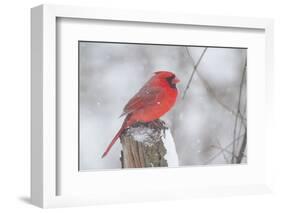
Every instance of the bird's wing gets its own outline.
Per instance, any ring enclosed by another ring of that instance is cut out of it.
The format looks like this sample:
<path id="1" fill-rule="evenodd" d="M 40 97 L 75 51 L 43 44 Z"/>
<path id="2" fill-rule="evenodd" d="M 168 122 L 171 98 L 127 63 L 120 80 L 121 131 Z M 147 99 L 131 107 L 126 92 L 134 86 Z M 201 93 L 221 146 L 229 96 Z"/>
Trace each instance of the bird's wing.
<path id="1" fill-rule="evenodd" d="M 143 87 L 136 95 L 131 98 L 124 108 L 122 113 L 121 116 L 128 114 L 135 111 L 143 108 L 149 105 L 157 104 L 158 100 L 163 96 L 163 90 L 159 87 Z"/>

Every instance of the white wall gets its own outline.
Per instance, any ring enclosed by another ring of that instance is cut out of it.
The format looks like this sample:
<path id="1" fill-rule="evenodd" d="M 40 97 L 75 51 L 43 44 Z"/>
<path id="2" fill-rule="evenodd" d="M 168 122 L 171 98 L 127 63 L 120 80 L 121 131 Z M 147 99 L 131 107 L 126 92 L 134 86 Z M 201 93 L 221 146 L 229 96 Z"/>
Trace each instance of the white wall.
<path id="1" fill-rule="evenodd" d="M 30 28 L 30 19 L 29 8 L 42 3 L 42 1 L 32 0 L 10 0 L 1 2 L 0 13 L 0 22 L 1 30 L 0 35 L 1 73 L 0 80 L 1 102 L 0 106 L 1 134 L 1 144 L 5 145 L 0 150 L 1 173 L 0 178 L 0 212 L 37 212 L 39 209 L 27 204 L 29 189 L 29 174 L 30 170 L 29 161 L 29 141 L 30 137 L 29 130 L 29 103 L 30 99 L 29 90 L 30 79 L 29 72 L 30 65 L 29 61 L 30 47 L 29 34 Z M 180 1 L 175 0 L 171 1 L 142 0 L 137 1 L 105 0 L 101 1 L 91 0 L 80 0 L 79 5 L 86 5 L 130 9 L 178 12 L 183 12 L 197 14 L 208 14 L 242 16 L 267 17 L 275 18 L 275 97 L 280 99 L 275 102 L 275 109 L 279 109 L 279 112 L 275 111 L 275 123 L 276 127 L 280 120 L 281 96 L 280 97 L 281 86 L 280 82 L 281 76 L 280 52 L 281 32 L 281 16 L 279 2 L 278 0 L 263 0 L 259 1 L 241 0 L 214 0 L 210 1 L 206 0 Z M 276 183 L 274 195 L 254 196 L 213 199 L 196 199 L 185 201 L 151 203 L 143 204 L 115 205 L 68 209 L 69 212 L 83 211 L 88 212 L 141 212 L 149 210 L 153 211 L 213 212 L 280 212 L 281 189 L 280 182 L 281 178 L 280 169 L 280 154 L 281 148 L 280 143 L 276 143 L 273 148 L 275 156 L 273 168 L 276 168 L 275 177 Z M 77 4 L 75 0 L 63 0 L 49 1 L 47 0 L 43 3 L 70 4 Z M 52 211 L 55 212 L 63 211 L 58 209 Z M 276 133 L 275 137 L 279 137 L 276 128 Z"/>

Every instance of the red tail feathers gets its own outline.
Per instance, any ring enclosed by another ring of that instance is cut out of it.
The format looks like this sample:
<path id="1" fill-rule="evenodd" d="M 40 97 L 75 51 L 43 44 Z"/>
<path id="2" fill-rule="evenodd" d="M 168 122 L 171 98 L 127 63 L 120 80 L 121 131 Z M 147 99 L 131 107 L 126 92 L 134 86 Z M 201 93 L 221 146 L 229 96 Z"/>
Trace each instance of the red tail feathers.
<path id="1" fill-rule="evenodd" d="M 102 156 L 102 158 L 106 156 L 110 150 L 111 148 L 115 143 L 123 132 L 123 131 L 134 123 L 134 121 L 130 119 L 131 115 L 130 114 L 128 115 L 127 116 L 124 121 L 121 128 L 120 129 L 112 140 L 111 142 L 106 149 Z"/>
<path id="2" fill-rule="evenodd" d="M 103 159 L 108 153 L 112 147 L 118 139 L 123 131 L 124 129 L 123 125 L 121 128 L 122 129 L 120 129 L 112 140 L 111 142 L 106 149 L 102 156 Z"/>

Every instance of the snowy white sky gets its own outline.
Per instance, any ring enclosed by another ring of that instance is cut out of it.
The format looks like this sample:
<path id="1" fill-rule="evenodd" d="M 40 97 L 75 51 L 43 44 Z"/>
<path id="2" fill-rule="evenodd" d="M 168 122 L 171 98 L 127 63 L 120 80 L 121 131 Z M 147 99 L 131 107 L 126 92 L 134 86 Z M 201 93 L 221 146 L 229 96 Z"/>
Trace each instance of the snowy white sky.
<path id="1" fill-rule="evenodd" d="M 188 55 L 185 47 L 181 46 L 147 45 L 84 42 L 80 42 L 80 62 L 79 66 L 80 78 L 80 170 L 121 168 L 120 155 L 121 146 L 119 142 L 115 144 L 107 157 L 101 159 L 102 153 L 122 124 L 123 118 L 118 118 L 127 102 L 153 74 L 156 70 L 169 70 L 175 73 L 182 82 L 178 85 L 180 93 L 176 104 L 172 110 L 162 118 L 169 126 L 176 145 L 180 166 L 210 164 L 224 164 L 229 162 L 231 147 L 213 159 L 220 149 L 232 143 L 235 120 L 235 116 L 230 110 L 237 111 L 240 85 L 247 53 L 247 49 L 221 48 L 208 48 L 198 68 L 199 75 L 195 73 L 192 83 L 183 100 L 182 93 L 193 70 L 192 61 L 197 62 L 204 48 L 200 47 L 188 47 L 192 59 Z M 246 119 L 246 80 L 244 80 L 242 89 L 241 102 L 241 113 Z M 239 133 L 243 133 L 243 128 Z"/>

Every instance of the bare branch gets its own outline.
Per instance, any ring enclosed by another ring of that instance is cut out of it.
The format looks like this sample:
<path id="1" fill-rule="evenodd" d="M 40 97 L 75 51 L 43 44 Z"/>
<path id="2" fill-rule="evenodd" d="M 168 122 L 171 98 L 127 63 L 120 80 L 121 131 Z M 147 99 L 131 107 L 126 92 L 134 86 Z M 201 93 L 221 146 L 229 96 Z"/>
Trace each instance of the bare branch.
<path id="1" fill-rule="evenodd" d="M 245 134 L 241 135 L 234 140 L 226 146 L 212 157 L 204 163 L 205 165 L 208 164 L 218 157 L 221 153 L 231 146 L 231 145 L 244 136 L 244 135 Z"/>
<path id="2" fill-rule="evenodd" d="M 225 156 L 225 152 L 229 151 L 227 150 L 222 148 L 222 146 L 219 140 L 217 140 L 218 148 L 223 151 L 222 153 L 224 158 L 227 164 L 228 162 L 228 160 L 226 154 Z"/>
<path id="3" fill-rule="evenodd" d="M 240 162 L 241 162 L 242 158 L 247 156 L 244 154 L 246 146 L 246 141 L 247 136 L 245 136 L 246 132 L 247 125 L 247 121 L 243 114 L 241 112 L 241 98 L 243 89 L 243 85 L 246 73 L 247 65 L 247 58 L 245 58 L 245 64 L 243 68 L 243 72 L 242 77 L 240 84 L 239 91 L 239 96 L 238 103 L 237 112 L 236 112 L 220 100 L 213 89 L 209 84 L 207 80 L 202 76 L 198 69 L 198 65 L 199 65 L 207 49 L 207 48 L 204 49 L 199 59 L 195 65 L 195 63 L 189 51 L 188 47 L 185 47 L 186 52 L 188 56 L 191 60 L 193 65 L 193 71 L 185 89 L 183 94 L 183 98 L 185 97 L 187 90 L 190 86 L 192 80 L 196 71 L 197 75 L 202 82 L 206 89 L 212 97 L 216 100 L 218 104 L 231 113 L 231 115 L 235 116 L 235 125 L 234 130 L 233 141 L 224 148 L 223 149 L 219 143 L 219 146 L 220 152 L 216 153 L 213 157 L 206 162 L 206 164 L 207 164 L 212 161 L 216 158 L 221 154 L 223 154 L 225 160 L 227 161 L 227 159 L 224 152 L 231 154 L 231 162 L 234 163 L 235 161 Z M 238 156 L 236 156 L 235 151 L 236 146 L 239 141 L 243 136 L 244 136 L 243 140 Z M 245 130 L 244 134 L 240 135 L 243 126 L 244 126 Z M 232 148 L 232 154 L 230 150 L 226 150 L 231 146 L 235 148 Z M 237 131 L 238 130 L 239 130 L 239 134 L 240 136 L 236 139 Z M 244 111 L 246 111 L 246 103 L 244 107 Z M 238 158 L 241 158 L 241 159 L 238 160 Z"/>
<path id="4" fill-rule="evenodd" d="M 196 69 L 196 73 L 201 81 L 202 81 L 206 89 L 209 93 L 222 107 L 223 108 L 231 113 L 231 115 L 236 116 L 237 114 L 237 113 L 224 103 L 219 99 L 213 89 L 205 78 L 203 77 L 198 69 Z M 195 67 L 195 63 L 188 49 L 188 47 L 185 48 L 189 58 L 191 59 L 193 67 L 194 65 Z M 238 115 L 244 126 L 246 126 L 245 121 L 246 119 L 242 116 L 244 115 L 240 114 Z"/>
<path id="5" fill-rule="evenodd" d="M 243 126 L 241 122 L 240 123 L 239 131 L 237 135 L 241 135 L 242 128 Z M 247 104 L 245 103 L 243 111 L 243 115 L 246 115 L 246 108 Z M 246 130 L 247 125 L 244 125 L 244 132 L 245 134 Z"/>
<path id="6" fill-rule="evenodd" d="M 247 66 L 247 58 L 245 58 L 245 62 L 244 66 L 241 80 L 239 90 L 238 102 L 237 107 L 237 114 L 235 120 L 233 135 L 233 139 L 235 139 L 236 135 L 237 128 L 238 124 L 238 114 L 242 114 L 240 112 L 241 98 L 243 86 L 243 84 L 246 72 Z M 232 148 L 232 153 L 233 153 L 231 161 L 233 163 L 235 163 L 235 158 L 236 146 L 236 142 L 234 142 Z"/>
<path id="7" fill-rule="evenodd" d="M 237 163 L 241 163 L 244 156 L 245 148 L 246 150 L 247 140 L 247 129 L 244 131 L 246 131 L 244 135 L 242 144 L 237 158 Z"/>
<path id="8" fill-rule="evenodd" d="M 221 146 L 212 145 L 211 147 L 215 148 L 222 151 L 227 153 L 228 154 L 232 156 L 232 151 L 227 150 L 231 147 L 222 148 Z M 242 157 L 246 157 L 248 156 L 244 153 L 243 152 Z M 235 158 L 238 158 L 238 156 L 235 156 Z"/>
<path id="9" fill-rule="evenodd" d="M 196 64 L 193 68 L 193 70 L 188 82 L 186 87 L 183 93 L 183 97 L 182 98 L 184 99 L 186 93 L 189 88 L 192 81 L 194 75 L 196 71 L 198 66 L 199 66 L 200 63 L 208 48 L 209 47 L 205 47 L 200 56 Z M 187 50 L 187 47 L 186 48 Z"/>

